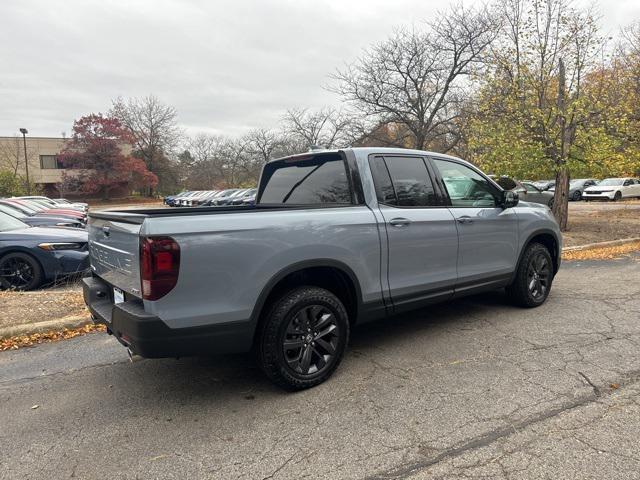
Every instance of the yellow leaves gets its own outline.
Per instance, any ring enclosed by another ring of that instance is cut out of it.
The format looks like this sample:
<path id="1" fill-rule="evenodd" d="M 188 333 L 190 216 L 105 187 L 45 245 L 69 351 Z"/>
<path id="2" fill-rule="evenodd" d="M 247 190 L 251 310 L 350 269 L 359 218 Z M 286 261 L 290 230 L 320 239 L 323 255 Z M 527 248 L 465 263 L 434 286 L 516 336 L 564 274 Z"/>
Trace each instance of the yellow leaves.
<path id="1" fill-rule="evenodd" d="M 13 350 L 25 347 L 29 347 L 38 344 L 52 342 L 84 335 L 95 332 L 103 332 L 107 329 L 102 325 L 88 324 L 80 327 L 68 329 L 66 328 L 60 331 L 55 331 L 10 337 L 0 340 L 0 351 Z"/>
<path id="2" fill-rule="evenodd" d="M 581 250 L 577 250 L 565 252 L 561 255 L 563 260 L 602 260 L 619 258 L 628 253 L 636 251 L 640 251 L 640 241 L 619 245 L 596 248 Z"/>

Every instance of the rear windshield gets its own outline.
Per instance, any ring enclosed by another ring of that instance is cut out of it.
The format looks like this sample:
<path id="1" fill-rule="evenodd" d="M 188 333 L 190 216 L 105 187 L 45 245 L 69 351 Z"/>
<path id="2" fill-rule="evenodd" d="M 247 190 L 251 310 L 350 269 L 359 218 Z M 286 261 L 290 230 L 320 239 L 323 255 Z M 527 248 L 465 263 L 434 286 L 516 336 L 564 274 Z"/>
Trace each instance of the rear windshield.
<path id="1" fill-rule="evenodd" d="M 345 162 L 339 154 L 323 154 L 302 158 L 285 159 L 266 164 L 261 181 L 261 192 L 259 203 L 264 204 L 288 204 L 299 205 L 322 204 L 351 204 L 351 192 Z"/>

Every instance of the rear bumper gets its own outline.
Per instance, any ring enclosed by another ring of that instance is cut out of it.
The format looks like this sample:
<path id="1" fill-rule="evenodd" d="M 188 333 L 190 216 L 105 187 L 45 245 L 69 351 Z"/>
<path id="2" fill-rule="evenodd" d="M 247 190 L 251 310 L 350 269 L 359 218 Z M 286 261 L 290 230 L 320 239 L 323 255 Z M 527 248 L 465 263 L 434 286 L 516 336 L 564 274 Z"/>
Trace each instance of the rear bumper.
<path id="1" fill-rule="evenodd" d="M 170 327 L 160 318 L 145 311 L 142 300 L 125 298 L 125 303 L 113 304 L 113 287 L 98 277 L 92 276 L 83 278 L 83 291 L 84 299 L 95 323 L 105 325 L 109 333 L 114 335 L 118 341 L 136 354 L 148 358 L 157 358 L 246 352 L 251 348 L 254 330 L 249 321 L 175 329 Z"/>

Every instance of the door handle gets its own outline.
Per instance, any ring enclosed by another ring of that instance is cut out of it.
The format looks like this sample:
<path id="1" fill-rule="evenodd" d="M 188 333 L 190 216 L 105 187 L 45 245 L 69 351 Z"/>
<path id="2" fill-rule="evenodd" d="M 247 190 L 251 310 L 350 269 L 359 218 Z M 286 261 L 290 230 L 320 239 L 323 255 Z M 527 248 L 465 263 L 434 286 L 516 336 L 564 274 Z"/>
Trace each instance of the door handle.
<path id="1" fill-rule="evenodd" d="M 458 223 L 465 224 L 471 224 L 473 223 L 473 219 L 471 217 L 467 216 L 463 216 L 461 217 L 457 217 L 456 220 Z"/>
<path id="2" fill-rule="evenodd" d="M 410 225 L 411 221 L 409 219 L 403 218 L 394 218 L 389 221 L 389 225 L 396 227 L 404 227 Z"/>

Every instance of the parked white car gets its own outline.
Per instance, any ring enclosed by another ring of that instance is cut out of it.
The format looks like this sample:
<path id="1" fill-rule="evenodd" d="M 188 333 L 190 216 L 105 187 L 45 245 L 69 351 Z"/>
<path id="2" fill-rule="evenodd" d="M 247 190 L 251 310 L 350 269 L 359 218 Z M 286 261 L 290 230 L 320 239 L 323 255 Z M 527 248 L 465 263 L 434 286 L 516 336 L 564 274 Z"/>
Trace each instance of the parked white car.
<path id="1" fill-rule="evenodd" d="M 640 180 L 632 178 L 608 178 L 601 181 L 596 185 L 586 188 L 581 197 L 586 201 L 593 200 L 608 200 L 617 201 L 626 198 L 640 198 Z"/>

